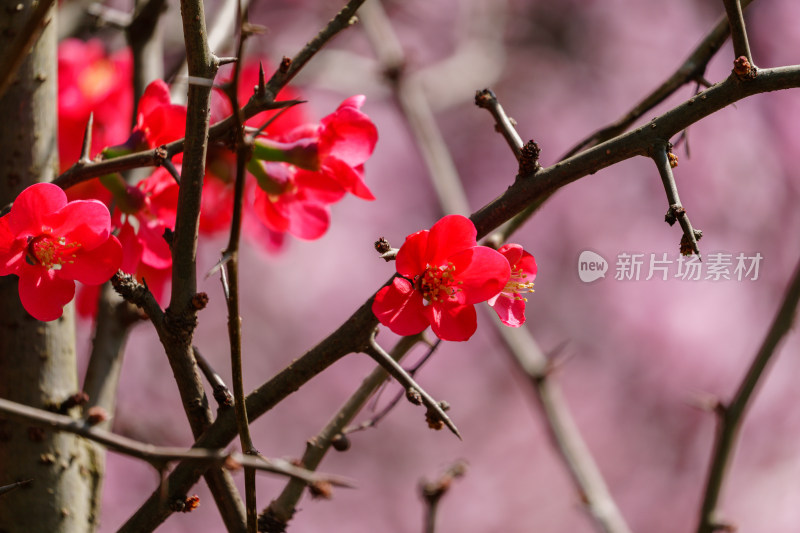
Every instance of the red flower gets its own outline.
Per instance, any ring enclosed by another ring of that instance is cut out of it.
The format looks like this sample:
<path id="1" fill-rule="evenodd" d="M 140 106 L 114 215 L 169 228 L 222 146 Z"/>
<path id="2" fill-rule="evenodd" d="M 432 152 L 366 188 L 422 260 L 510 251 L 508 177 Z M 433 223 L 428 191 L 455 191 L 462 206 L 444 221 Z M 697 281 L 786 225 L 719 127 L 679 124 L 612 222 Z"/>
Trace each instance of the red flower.
<path id="1" fill-rule="evenodd" d="M 295 128 L 274 140 L 261 138 L 257 141 L 254 157 L 264 161 L 253 161 L 248 168 L 255 173 L 260 188 L 255 191 L 254 208 L 262 222 L 273 231 L 288 232 L 300 238 L 311 240 L 321 237 L 328 229 L 330 222 L 329 204 L 339 201 L 347 191 L 371 201 L 374 197 L 363 181 L 364 163 L 371 155 L 377 141 L 377 130 L 367 115 L 359 111 L 365 97 L 359 95 L 346 99 L 335 112 L 324 118 L 319 125 L 308 124 Z"/>
<path id="2" fill-rule="evenodd" d="M 124 214 L 118 210 L 115 216 L 115 226 L 120 228 L 119 239 L 123 246 L 123 257 L 121 269 L 147 282 L 149 288 L 160 303 L 171 273 L 172 259 L 170 247 L 164 238 L 165 231 L 174 229 L 175 223 L 179 186 L 164 168 L 158 167 L 152 175 L 138 183 L 136 187 L 128 187 L 129 196 L 139 200 L 137 208 Z"/>
<path id="3" fill-rule="evenodd" d="M 533 292 L 533 284 L 537 271 L 537 267 L 534 257 L 517 244 L 506 244 L 497 250 L 507 259 L 511 269 L 511 276 L 503 290 L 498 294 L 488 300 L 488 304 L 494 309 L 503 324 L 512 327 L 520 327 L 525 321 L 524 311 L 527 299 L 520 295 L 524 293 Z"/>
<path id="4" fill-rule="evenodd" d="M 184 137 L 187 111 L 184 106 L 171 103 L 168 85 L 162 80 L 154 80 L 146 88 L 138 104 L 134 134 L 139 133 L 144 137 L 144 143 L 151 149 Z M 180 161 L 180 154 L 174 160 Z"/>
<path id="5" fill-rule="evenodd" d="M 97 39 L 86 42 L 75 39 L 66 39 L 59 44 L 58 55 L 58 104 L 59 126 L 58 144 L 62 172 L 79 159 L 85 129 L 90 113 L 94 113 L 90 157 L 107 146 L 124 142 L 130 131 L 130 119 L 133 108 L 132 71 L 132 55 L 127 48 L 107 57 L 102 43 Z"/>
<path id="6" fill-rule="evenodd" d="M 280 163 L 258 163 L 263 170 L 259 183 L 260 187 L 254 189 L 254 211 L 263 224 L 269 229 L 276 232 L 287 232 L 301 239 L 314 240 L 325 234 L 330 224 L 330 213 L 328 205 L 337 201 L 344 195 L 344 191 L 335 183 L 315 173 L 300 169 L 294 166 Z M 264 183 L 271 188 L 269 192 L 264 190 Z"/>
<path id="7" fill-rule="evenodd" d="M 209 148 L 203 188 L 200 222 L 200 232 L 210 234 L 229 229 L 233 210 L 233 186 L 236 162 L 234 153 L 220 145 L 213 146 Z M 260 209 L 261 215 L 253 209 L 257 188 L 250 179 L 245 190 L 243 226 L 245 234 L 271 252 L 277 251 L 282 247 L 284 234 L 290 224 L 288 219 L 293 217 L 274 213 L 285 213 L 284 205 L 289 204 L 291 195 L 287 195 L 274 210 L 271 205 Z M 295 106 L 281 113 L 262 133 L 262 137 L 281 135 L 309 122 L 301 105 Z M 251 61 L 242 68 L 238 94 L 240 106 L 251 96 L 258 81 L 258 62 Z M 211 108 L 211 122 L 215 123 L 229 116 L 232 112 L 229 99 L 218 89 L 212 93 Z M 268 110 L 246 120 L 246 126 L 259 127 L 277 114 L 278 110 Z M 278 100 L 295 100 L 301 98 L 293 88 L 285 88 L 278 93 Z M 278 181 L 286 182 L 289 166 L 282 169 L 272 169 Z M 308 229 L 297 229 L 300 234 L 309 234 Z M 229 80 L 231 73 L 222 74 L 223 79 Z M 324 206 L 326 219 L 328 209 Z"/>
<path id="8" fill-rule="evenodd" d="M 376 295 L 372 309 L 378 320 L 399 335 L 410 335 L 422 332 L 429 324 L 437 336 L 443 340 L 462 341 L 469 339 L 478 327 L 474 304 L 485 301 L 499 293 L 510 279 L 509 262 L 498 252 L 490 248 L 476 245 L 476 228 L 468 218 L 458 215 L 450 215 L 441 219 L 429 230 L 424 230 L 408 236 L 396 256 L 396 268 L 401 277 L 395 277 L 390 285 L 382 288 Z"/>
<path id="9" fill-rule="evenodd" d="M 319 125 L 305 124 L 273 139 L 259 139 L 256 144 L 255 155 L 258 159 L 261 149 L 267 154 L 266 160 L 288 162 L 300 168 L 315 172 L 337 184 L 345 191 L 367 200 L 374 200 L 374 197 L 364 182 L 364 164 L 371 155 L 377 142 L 378 135 L 377 130 L 369 117 L 359 110 L 366 98 L 362 95 L 357 95 L 344 100 L 335 112 L 323 118 Z"/>
<path id="10" fill-rule="evenodd" d="M 47 182 L 29 186 L 16 199 L 9 213 L 0 219 L 0 275 L 19 275 L 19 292 L 22 305 L 34 318 L 44 321 L 55 320 L 62 315 L 64 305 L 71 301 L 75 292 L 75 281 L 90 285 L 98 285 L 108 280 L 119 268 L 122 258 L 122 248 L 116 237 L 110 235 L 110 213 L 104 204 L 94 200 L 79 200 L 68 203 L 66 194 L 58 187 Z"/>

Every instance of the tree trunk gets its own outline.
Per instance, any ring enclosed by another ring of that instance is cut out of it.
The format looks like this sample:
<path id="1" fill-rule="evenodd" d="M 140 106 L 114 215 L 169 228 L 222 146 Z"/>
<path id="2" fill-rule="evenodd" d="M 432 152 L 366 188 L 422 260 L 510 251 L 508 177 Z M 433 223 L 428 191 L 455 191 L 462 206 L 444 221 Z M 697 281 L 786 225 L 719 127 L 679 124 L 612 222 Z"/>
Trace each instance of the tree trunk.
<path id="1" fill-rule="evenodd" d="M 80 438 L 27 424 L 0 419 L 0 486 L 27 479 L 32 481 L 27 486 L 0 496 L 0 533 L 44 533 L 93 531 L 95 525 L 99 473 L 90 444 Z M 17 72 L 16 78 L 0 101 L 0 116 L 4 122 L 0 130 L 0 206 L 8 203 L 24 188 L 36 182 L 53 180 L 58 168 L 57 136 L 57 51 L 55 13 L 51 7 L 49 22 Z M 75 348 L 74 313 L 71 305 L 67 306 L 61 319 L 46 324 L 33 319 L 20 304 L 15 276 L 0 277 L 0 397 L 44 409 L 55 409 L 68 397 L 78 391 Z M 0 53 L 6 53 L 12 41 L 23 28 L 35 5 L 17 0 L 0 0 Z"/>

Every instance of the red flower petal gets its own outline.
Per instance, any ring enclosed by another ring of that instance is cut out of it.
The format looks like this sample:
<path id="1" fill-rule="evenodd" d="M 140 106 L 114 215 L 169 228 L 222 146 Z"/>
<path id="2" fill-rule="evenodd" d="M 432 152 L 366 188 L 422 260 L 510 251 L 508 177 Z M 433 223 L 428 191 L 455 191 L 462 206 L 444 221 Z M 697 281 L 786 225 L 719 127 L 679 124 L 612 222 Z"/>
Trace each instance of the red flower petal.
<path id="1" fill-rule="evenodd" d="M 383 287 L 376 295 L 372 307 L 372 311 L 381 323 L 398 335 L 412 335 L 422 332 L 430 324 L 425 312 L 425 308 L 421 294 L 415 290 L 409 281 L 403 278 L 395 277 L 390 285 Z"/>
<path id="2" fill-rule="evenodd" d="M 326 205 L 308 202 L 292 202 L 288 204 L 289 218 L 289 225 L 288 232 L 301 239 L 308 240 L 314 240 L 323 236 L 327 231 L 330 225 L 330 213 Z"/>
<path id="3" fill-rule="evenodd" d="M 97 285 L 109 280 L 120 267 L 123 255 L 121 244 L 115 236 L 111 236 L 101 245 L 78 254 L 74 263 L 62 265 L 62 269 L 54 271 L 59 278 L 71 280 L 76 280 L 88 285 Z"/>
<path id="4" fill-rule="evenodd" d="M 63 190 L 57 186 L 49 183 L 38 183 L 28 187 L 18 195 L 8 215 L 8 228 L 17 238 L 31 236 L 36 236 L 42 233 L 42 226 L 46 225 L 43 219 L 67 205 L 67 197 Z"/>
<path id="5" fill-rule="evenodd" d="M 145 224 L 140 223 L 138 233 L 138 237 L 143 246 L 141 254 L 141 262 L 158 269 L 171 267 L 172 262 L 172 255 L 169 246 L 164 238 L 164 233 L 167 228 L 164 224 L 159 221 L 151 221 Z"/>
<path id="6" fill-rule="evenodd" d="M 144 118 L 158 108 L 162 106 L 171 104 L 168 85 L 162 80 L 156 79 L 147 86 L 138 103 L 137 112 L 137 124 L 142 125 Z"/>
<path id="7" fill-rule="evenodd" d="M 318 172 L 314 172 L 298 169 L 294 176 L 294 180 L 297 187 L 303 191 L 303 195 L 306 199 L 322 203 L 332 204 L 342 199 L 346 192 L 339 183 L 329 177 Z"/>
<path id="8" fill-rule="evenodd" d="M 135 274 L 141 261 L 143 246 L 134 229 L 131 224 L 126 222 L 121 227 L 118 235 L 118 239 L 122 245 L 123 253 L 122 260 L 119 268 L 125 272 L 131 274 Z"/>
<path id="9" fill-rule="evenodd" d="M 91 250 L 105 242 L 109 237 L 111 221 L 108 209 L 104 204 L 97 200 L 77 200 L 69 203 L 55 213 L 44 219 L 53 229 L 53 235 L 63 237 L 70 243 L 75 242 L 80 243 L 83 250 Z"/>
<path id="10" fill-rule="evenodd" d="M 320 150 L 323 154 L 336 157 L 352 167 L 361 166 L 371 155 L 378 140 L 378 133 L 376 128 L 369 117 L 359 110 L 365 98 L 362 94 L 345 100 L 335 112 L 323 118 L 321 122 L 322 128 L 320 135 Z"/>
<path id="11" fill-rule="evenodd" d="M 460 290 L 457 294 L 459 301 L 468 304 L 472 304 L 485 301 L 502 291 L 510 277 L 511 271 L 507 260 L 499 252 L 484 246 L 477 246 L 450 256 L 450 260 L 455 267 L 454 278 L 458 281 Z"/>
<path id="12" fill-rule="evenodd" d="M 425 255 L 428 264 L 435 266 L 446 265 L 451 255 L 476 246 L 477 231 L 472 221 L 462 215 L 449 215 L 442 218 L 432 226 L 428 240 L 427 248 Z"/>
<path id="13" fill-rule="evenodd" d="M 412 279 L 416 276 L 424 272 L 427 266 L 427 258 L 426 253 L 428 246 L 429 230 L 423 230 L 408 236 L 396 255 L 395 265 L 398 273 Z"/>
<path id="14" fill-rule="evenodd" d="M 28 313 L 38 320 L 45 321 L 54 320 L 62 316 L 63 306 L 70 302 L 74 296 L 75 290 L 75 281 L 66 280 L 56 276 L 54 271 L 38 267 L 29 266 L 29 268 L 23 268 L 20 273 L 19 286 L 20 301 Z"/>
<path id="15" fill-rule="evenodd" d="M 526 303 L 524 299 L 513 297 L 515 296 L 503 293 L 498 296 L 494 302 L 490 302 L 491 306 L 497 314 L 502 323 L 507 326 L 514 327 L 518 327 L 524 324 L 526 318 L 524 313 Z"/>
<path id="16" fill-rule="evenodd" d="M 473 335 L 477 328 L 477 318 L 475 309 L 473 305 L 450 305 L 434 304 L 425 307 L 425 313 L 431 324 L 432 330 L 440 339 L 450 341 L 466 341 Z"/>
<path id="17" fill-rule="evenodd" d="M 375 200 L 374 196 L 366 185 L 363 180 L 363 170 L 353 168 L 346 163 L 335 157 L 329 157 L 325 159 L 322 168 L 322 172 L 337 182 L 347 191 L 362 199 L 369 200 Z"/>
<path id="18" fill-rule="evenodd" d="M 25 241 L 22 239 L 16 239 L 8 226 L 8 215 L 0 217 L 0 276 L 12 274 L 16 274 L 24 261 L 26 250 Z"/>

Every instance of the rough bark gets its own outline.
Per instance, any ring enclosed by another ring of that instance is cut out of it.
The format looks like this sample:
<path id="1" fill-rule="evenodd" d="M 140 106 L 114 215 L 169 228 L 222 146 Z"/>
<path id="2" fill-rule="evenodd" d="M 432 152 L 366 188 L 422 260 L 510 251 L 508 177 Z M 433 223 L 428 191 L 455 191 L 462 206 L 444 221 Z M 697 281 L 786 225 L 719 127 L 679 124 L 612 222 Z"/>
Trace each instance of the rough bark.
<path id="1" fill-rule="evenodd" d="M 96 519 L 95 508 L 99 472 L 90 446 L 82 439 L 66 433 L 58 433 L 29 425 L 0 419 L 0 485 L 31 479 L 29 485 L 0 497 L 0 532 L 44 533 L 93 531 Z M 0 133 L 0 204 L 5 205 L 27 186 L 38 181 L 50 181 L 57 173 L 57 98 L 56 31 L 53 10 L 49 22 L 17 72 L 16 77 L 0 102 L 0 112 L 3 122 Z M 44 324 L 30 317 L 19 302 L 16 276 L 0 277 L 0 397 L 40 408 L 52 409 L 78 390 L 75 353 L 74 313 L 70 305 L 61 319 Z M 32 11 L 34 4 L 0 0 L 0 50 L 5 50 Z"/>

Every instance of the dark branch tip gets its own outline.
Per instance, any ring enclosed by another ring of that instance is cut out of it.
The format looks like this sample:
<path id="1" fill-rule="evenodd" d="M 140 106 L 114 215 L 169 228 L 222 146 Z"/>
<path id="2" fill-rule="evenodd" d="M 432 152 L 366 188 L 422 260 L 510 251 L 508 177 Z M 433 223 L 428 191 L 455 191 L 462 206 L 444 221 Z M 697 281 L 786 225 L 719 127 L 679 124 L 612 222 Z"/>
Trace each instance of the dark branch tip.
<path id="1" fill-rule="evenodd" d="M 493 104 L 496 100 L 496 95 L 490 89 L 486 88 L 487 89 L 477 90 L 475 96 L 475 103 L 479 108 L 489 109 Z"/>
<path id="2" fill-rule="evenodd" d="M 522 147 L 519 160 L 519 169 L 518 176 L 523 177 L 530 176 L 536 173 L 541 167 L 538 159 L 541 151 L 536 141 L 530 140 Z"/>

